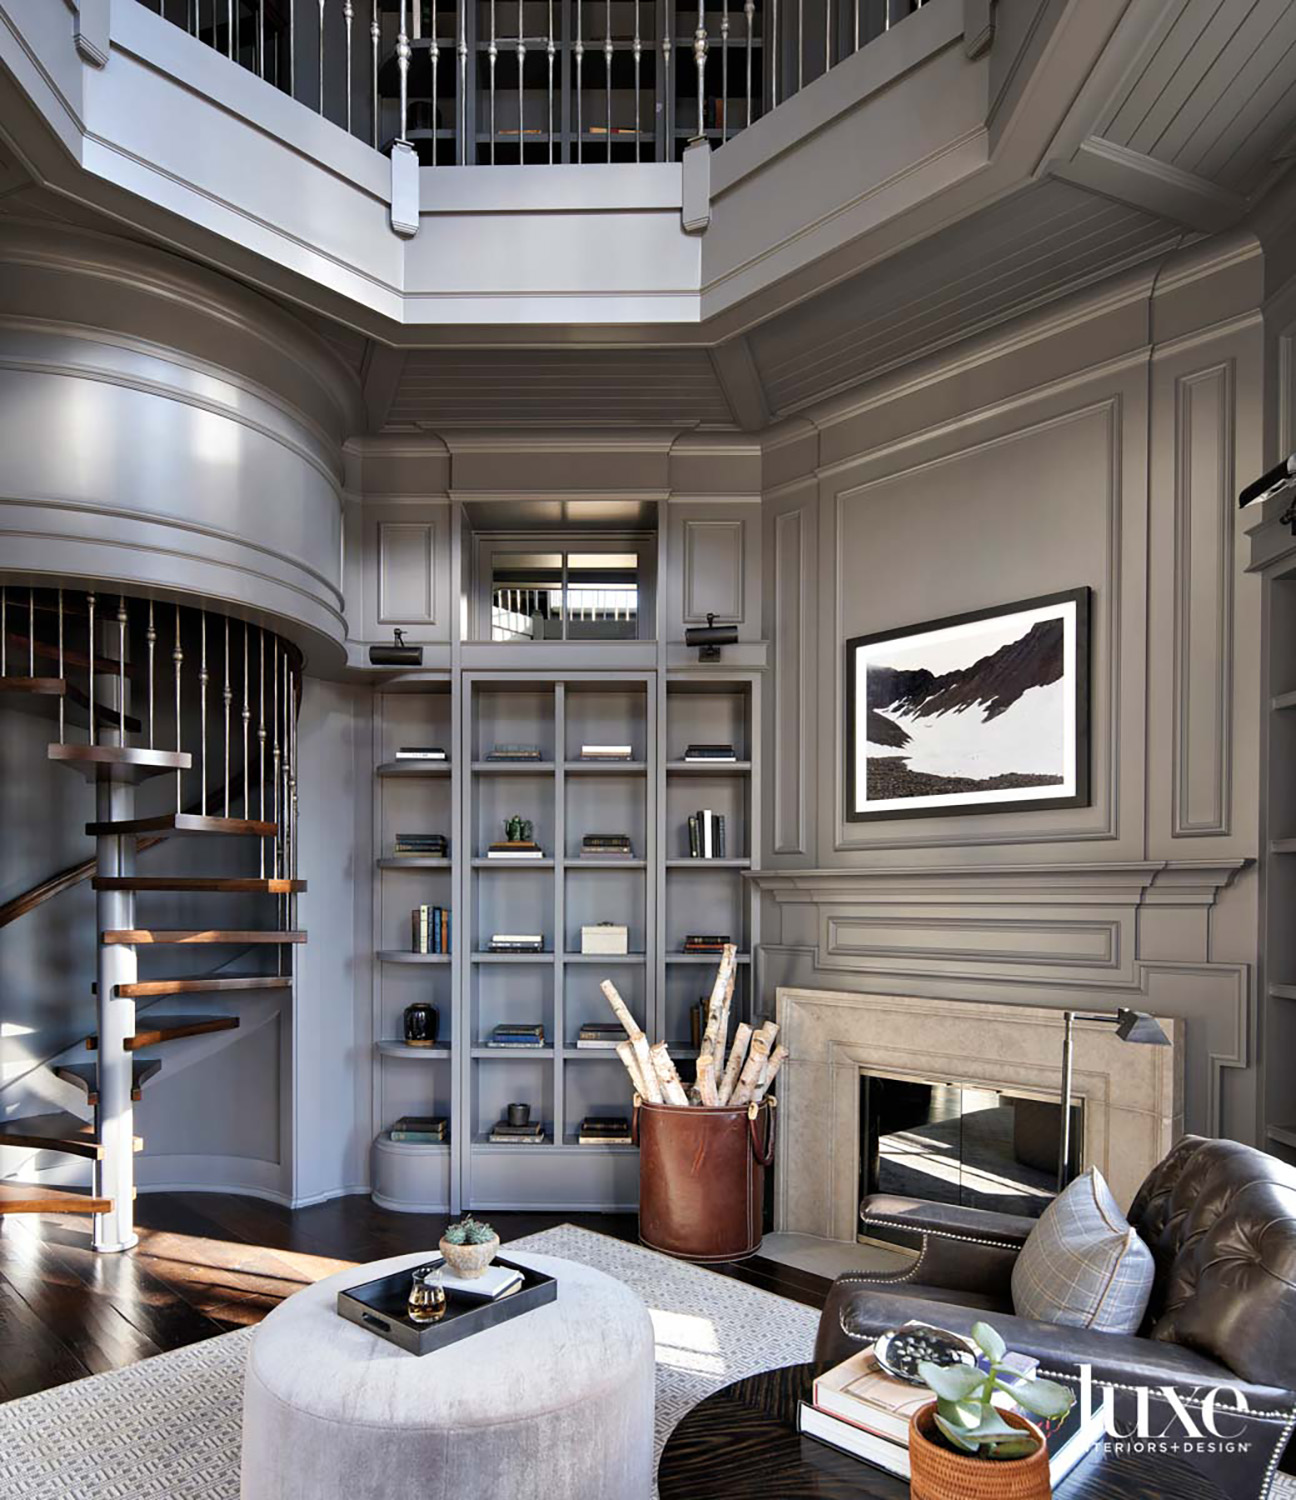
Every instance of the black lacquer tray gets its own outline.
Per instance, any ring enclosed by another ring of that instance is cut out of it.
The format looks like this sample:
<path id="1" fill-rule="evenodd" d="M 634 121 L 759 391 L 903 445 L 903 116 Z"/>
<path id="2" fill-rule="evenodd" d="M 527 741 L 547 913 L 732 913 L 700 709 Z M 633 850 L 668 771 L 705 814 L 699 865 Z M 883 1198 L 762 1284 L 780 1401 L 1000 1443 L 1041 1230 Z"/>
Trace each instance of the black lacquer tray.
<path id="1" fill-rule="evenodd" d="M 447 1289 L 447 1307 L 444 1316 L 434 1324 L 417 1324 L 407 1317 L 407 1299 L 415 1266 L 338 1292 L 337 1313 L 414 1355 L 423 1355 L 510 1320 L 557 1299 L 557 1282 L 553 1277 L 498 1256 L 492 1264 L 519 1270 L 524 1278 L 519 1288 L 491 1302 L 475 1299 Z"/>

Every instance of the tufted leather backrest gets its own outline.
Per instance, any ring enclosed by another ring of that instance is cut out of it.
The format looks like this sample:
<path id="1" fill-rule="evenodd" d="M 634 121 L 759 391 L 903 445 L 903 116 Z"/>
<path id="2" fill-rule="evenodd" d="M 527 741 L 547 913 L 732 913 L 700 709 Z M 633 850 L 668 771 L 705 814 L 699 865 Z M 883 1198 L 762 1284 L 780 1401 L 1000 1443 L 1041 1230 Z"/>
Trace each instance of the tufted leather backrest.
<path id="1" fill-rule="evenodd" d="M 1262 1152 L 1236 1142 L 1185 1135 L 1149 1176 L 1133 1202 L 1128 1217 L 1152 1252 L 1157 1269 L 1145 1330 L 1153 1339 L 1179 1344 L 1215 1358 L 1242 1378 L 1256 1383 L 1296 1388 L 1296 1170 Z"/>

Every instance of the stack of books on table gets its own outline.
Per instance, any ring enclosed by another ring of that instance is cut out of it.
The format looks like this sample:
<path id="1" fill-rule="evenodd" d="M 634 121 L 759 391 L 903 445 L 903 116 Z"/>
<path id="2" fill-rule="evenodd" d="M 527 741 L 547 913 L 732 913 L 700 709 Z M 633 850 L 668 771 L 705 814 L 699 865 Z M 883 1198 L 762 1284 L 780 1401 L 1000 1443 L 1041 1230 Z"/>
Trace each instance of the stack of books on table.
<path id="1" fill-rule="evenodd" d="M 684 940 L 683 953 L 721 954 L 725 946 L 732 941 L 728 934 L 688 934 Z"/>
<path id="2" fill-rule="evenodd" d="M 432 761 L 445 762 L 448 758 L 444 748 L 433 746 L 401 746 L 396 753 L 396 760 L 401 761 Z"/>
<path id="3" fill-rule="evenodd" d="M 444 834 L 398 833 L 395 838 L 394 853 L 396 857 L 408 856 L 444 858 L 448 857 L 448 841 Z"/>
<path id="4" fill-rule="evenodd" d="M 508 1123 L 507 1118 L 501 1118 L 491 1130 L 488 1138 L 490 1142 L 502 1144 L 543 1144 L 546 1138 L 543 1125 L 537 1122 L 514 1126 Z"/>
<path id="5" fill-rule="evenodd" d="M 405 1116 L 397 1120 L 389 1132 L 391 1141 L 420 1144 L 444 1144 L 449 1142 L 449 1123 L 447 1117 L 423 1117 Z"/>
<path id="6" fill-rule="evenodd" d="M 491 843 L 488 847 L 486 856 L 488 860 L 504 862 L 519 862 L 538 861 L 544 858 L 543 850 L 539 844 L 531 840 L 505 840 Z"/>
<path id="7" fill-rule="evenodd" d="M 626 1040 L 626 1032 L 620 1023 L 584 1023 L 579 1030 L 576 1043 L 577 1049 L 588 1050 L 609 1050 L 614 1051 L 621 1041 Z"/>
<path id="8" fill-rule="evenodd" d="M 588 761 L 630 761 L 632 757 L 632 745 L 582 744 L 579 758 Z"/>
<path id="9" fill-rule="evenodd" d="M 726 854 L 725 817 L 710 810 L 702 810 L 688 817 L 689 847 L 690 857 L 702 859 L 724 858 Z"/>
<path id="10" fill-rule="evenodd" d="M 541 934 L 517 934 L 497 933 L 492 936 L 488 944 L 487 951 L 491 953 L 514 953 L 535 954 L 544 953 L 543 938 Z"/>
<path id="11" fill-rule="evenodd" d="M 626 834 L 589 834 L 582 837 L 580 855 L 581 859 L 633 859 L 633 850 L 630 836 Z"/>
<path id="12" fill-rule="evenodd" d="M 578 1145 L 630 1145 L 632 1141 L 629 1122 L 623 1117 L 609 1117 L 587 1116 L 581 1120 L 578 1138 Z"/>
<path id="13" fill-rule="evenodd" d="M 687 763 L 735 762 L 737 758 L 733 744 L 691 744 L 687 746 L 683 759 Z"/>
<path id="14" fill-rule="evenodd" d="M 522 743 L 496 743 L 485 757 L 487 762 L 539 762 L 543 759 L 540 746 L 536 744 Z"/>
<path id="15" fill-rule="evenodd" d="M 519 1023 L 504 1022 L 493 1027 L 486 1043 L 488 1047 L 508 1048 L 525 1047 L 542 1049 L 545 1045 L 545 1032 L 543 1024 Z"/>
<path id="16" fill-rule="evenodd" d="M 912 1415 L 935 1399 L 929 1388 L 896 1379 L 881 1369 L 870 1345 L 819 1377 L 813 1384 L 811 1400 L 799 1403 L 798 1426 L 801 1433 L 904 1479 L 910 1478 L 909 1423 Z M 1102 1405 L 1085 1421 L 1078 1401 L 1064 1420 L 1047 1424 L 1050 1475 L 1055 1488 L 1104 1434 Z M 1035 1378 L 1039 1362 L 1027 1356 L 1010 1355 L 1005 1377 Z M 1008 1410 L 1018 1411 L 1008 1394 L 997 1393 L 994 1404 Z"/>
<path id="17" fill-rule="evenodd" d="M 412 951 L 417 954 L 447 954 L 451 953 L 451 915 L 449 909 L 425 904 L 412 909 Z"/>

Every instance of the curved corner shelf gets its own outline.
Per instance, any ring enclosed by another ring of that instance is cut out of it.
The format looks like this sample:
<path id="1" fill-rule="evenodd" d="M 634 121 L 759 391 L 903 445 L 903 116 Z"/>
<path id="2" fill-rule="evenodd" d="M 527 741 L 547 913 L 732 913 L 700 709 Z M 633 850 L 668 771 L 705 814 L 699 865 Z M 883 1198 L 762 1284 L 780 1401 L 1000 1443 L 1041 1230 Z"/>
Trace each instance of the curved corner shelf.
<path id="1" fill-rule="evenodd" d="M 448 1060 L 452 1055 L 451 1049 L 447 1046 L 438 1045 L 433 1047 L 425 1047 L 413 1046 L 398 1040 L 379 1040 L 374 1044 L 380 1055 L 418 1061 Z"/>

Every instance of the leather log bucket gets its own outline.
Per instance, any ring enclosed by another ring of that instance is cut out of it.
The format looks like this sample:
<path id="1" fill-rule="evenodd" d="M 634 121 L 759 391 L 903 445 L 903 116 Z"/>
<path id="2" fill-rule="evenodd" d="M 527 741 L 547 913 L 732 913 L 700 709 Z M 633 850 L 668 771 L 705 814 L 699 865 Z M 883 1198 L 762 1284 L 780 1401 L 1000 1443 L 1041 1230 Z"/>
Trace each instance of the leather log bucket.
<path id="1" fill-rule="evenodd" d="M 770 1097 L 758 1104 L 738 1107 L 684 1107 L 648 1104 L 636 1098 L 632 1134 L 640 1149 L 640 1241 L 648 1247 L 673 1256 L 699 1262 L 724 1262 L 753 1256 L 761 1245 L 765 1172 L 774 1155 L 776 1099 Z"/>

